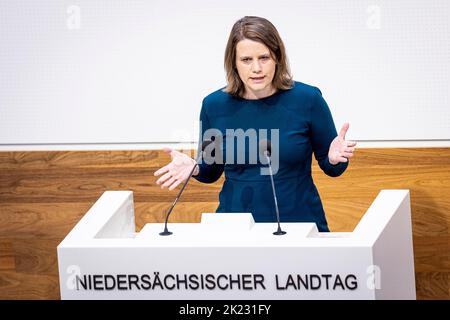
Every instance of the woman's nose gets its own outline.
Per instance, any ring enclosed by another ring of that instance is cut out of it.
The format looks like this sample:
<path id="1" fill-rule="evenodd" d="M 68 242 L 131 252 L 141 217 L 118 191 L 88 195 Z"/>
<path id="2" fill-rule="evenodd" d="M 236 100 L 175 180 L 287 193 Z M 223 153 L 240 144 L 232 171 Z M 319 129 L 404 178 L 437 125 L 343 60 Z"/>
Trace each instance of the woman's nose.
<path id="1" fill-rule="evenodd" d="M 252 69 L 251 69 L 252 71 L 257 73 L 261 71 L 261 67 L 260 62 L 256 59 L 252 64 Z"/>

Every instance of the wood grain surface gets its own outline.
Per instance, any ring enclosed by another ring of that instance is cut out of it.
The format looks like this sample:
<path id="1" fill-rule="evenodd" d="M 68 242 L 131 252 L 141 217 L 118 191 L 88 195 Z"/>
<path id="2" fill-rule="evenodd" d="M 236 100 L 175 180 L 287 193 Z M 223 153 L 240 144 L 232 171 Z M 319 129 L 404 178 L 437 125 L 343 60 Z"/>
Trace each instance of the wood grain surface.
<path id="1" fill-rule="evenodd" d="M 105 190 L 132 190 L 134 197 L 137 231 L 150 222 L 161 222 L 177 191 L 161 190 L 155 183 L 154 171 L 170 161 L 170 157 L 162 151 L 126 150 L 122 151 L 70 151 L 0 152 L 0 299 L 59 299 L 59 286 L 56 251 L 56 247 Z M 414 251 L 417 294 L 417 299 L 450 299 L 449 283 L 450 265 L 449 235 L 450 219 L 450 148 L 400 148 L 396 149 L 357 149 L 348 169 L 341 177 L 331 178 L 323 174 L 314 159 L 313 177 L 322 199 L 331 231 L 352 231 L 381 189 L 409 189 L 411 193 Z M 214 212 L 218 204 L 218 196 L 224 177 L 214 184 L 202 184 L 194 180 L 187 187 L 171 217 L 171 222 L 200 222 L 201 212 Z M 192 150 L 182 150 L 192 155 Z"/>

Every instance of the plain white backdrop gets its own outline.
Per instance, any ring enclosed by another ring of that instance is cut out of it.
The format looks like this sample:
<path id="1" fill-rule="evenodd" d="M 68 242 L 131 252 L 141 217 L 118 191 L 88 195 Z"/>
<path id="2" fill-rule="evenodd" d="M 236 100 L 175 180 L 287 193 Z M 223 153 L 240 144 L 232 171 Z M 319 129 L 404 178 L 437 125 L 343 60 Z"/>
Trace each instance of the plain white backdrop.
<path id="1" fill-rule="evenodd" d="M 224 50 L 229 33 L 235 21 L 244 15 L 257 15 L 269 19 L 277 28 L 285 44 L 295 80 L 319 87 L 330 107 L 338 130 L 345 121 L 350 122 L 349 139 L 381 145 L 394 141 L 399 146 L 450 145 L 450 4 L 447 0 L 397 0 L 393 1 L 329 0 L 278 1 L 256 0 L 241 1 L 191 0 L 151 1 L 107 0 L 49 1 L 0 0 L 0 148 L 28 149 L 39 146 L 49 148 L 112 149 L 125 146 L 158 147 L 175 143 L 193 143 L 198 138 L 198 120 L 202 98 L 226 84 L 223 63 Z"/>

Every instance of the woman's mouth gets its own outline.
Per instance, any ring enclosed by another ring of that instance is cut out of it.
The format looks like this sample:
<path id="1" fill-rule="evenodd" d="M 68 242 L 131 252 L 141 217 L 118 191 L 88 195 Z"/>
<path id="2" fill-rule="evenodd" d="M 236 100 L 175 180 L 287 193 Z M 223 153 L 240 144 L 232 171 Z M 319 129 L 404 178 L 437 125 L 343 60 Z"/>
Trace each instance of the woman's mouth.
<path id="1" fill-rule="evenodd" d="M 251 79 L 253 83 L 260 83 L 264 81 L 265 76 L 260 76 L 262 77 L 250 77 L 250 79 Z"/>

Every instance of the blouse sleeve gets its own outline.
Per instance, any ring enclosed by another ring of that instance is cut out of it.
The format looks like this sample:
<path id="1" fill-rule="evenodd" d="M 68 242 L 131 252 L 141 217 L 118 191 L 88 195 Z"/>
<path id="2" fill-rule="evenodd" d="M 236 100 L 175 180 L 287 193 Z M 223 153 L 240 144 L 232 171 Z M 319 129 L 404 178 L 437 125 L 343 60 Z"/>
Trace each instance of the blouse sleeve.
<path id="1" fill-rule="evenodd" d="M 310 121 L 311 125 L 311 130 L 310 132 L 312 144 L 312 149 L 320 167 L 327 176 L 335 177 L 340 176 L 345 171 L 348 166 L 348 162 L 341 162 L 335 165 L 333 165 L 329 162 L 328 155 L 330 144 L 337 135 L 337 133 L 330 109 L 322 96 L 320 89 L 316 88 L 318 92 L 314 97 L 311 106 L 311 117 Z"/>
<path id="2" fill-rule="evenodd" d="M 224 170 L 224 164 L 220 164 L 216 163 L 210 164 L 205 163 L 205 161 L 201 161 L 199 164 L 199 171 L 198 175 L 193 177 L 197 180 L 204 183 L 212 183 L 218 180 L 221 176 Z M 200 116 L 201 129 L 200 132 L 199 142 L 201 142 L 204 135 L 205 131 L 211 128 L 210 122 L 207 115 L 205 105 L 205 101 L 203 101 Z M 201 146 L 201 143 L 199 143 L 199 149 L 197 154 L 199 154 Z"/>

